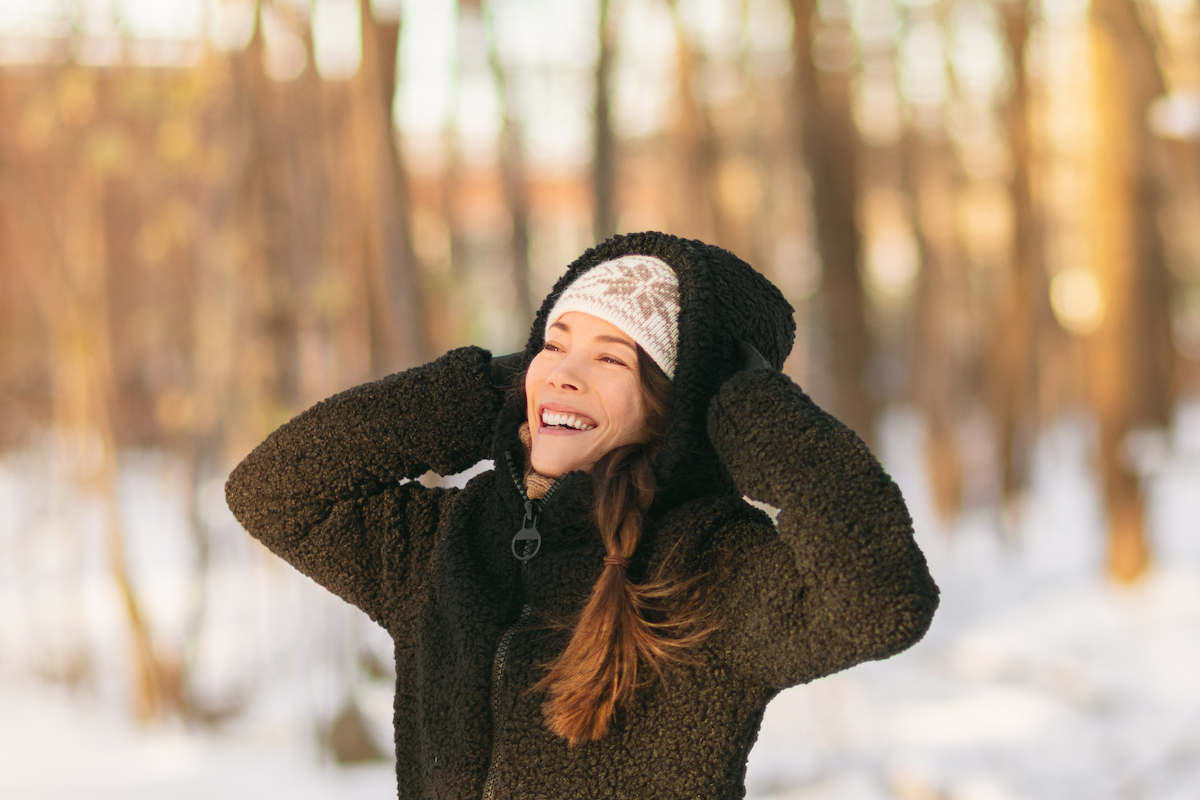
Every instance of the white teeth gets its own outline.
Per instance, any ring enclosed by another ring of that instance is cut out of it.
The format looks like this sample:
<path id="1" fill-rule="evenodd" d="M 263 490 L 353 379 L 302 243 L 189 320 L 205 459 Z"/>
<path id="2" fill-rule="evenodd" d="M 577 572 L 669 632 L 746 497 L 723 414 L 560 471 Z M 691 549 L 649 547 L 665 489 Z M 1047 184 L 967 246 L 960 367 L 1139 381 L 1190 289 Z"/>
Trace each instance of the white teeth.
<path id="1" fill-rule="evenodd" d="M 586 423 L 576 415 L 567 413 L 544 410 L 542 413 L 542 421 L 545 426 L 554 426 L 563 425 L 582 431 L 590 430 L 596 426 Z"/>

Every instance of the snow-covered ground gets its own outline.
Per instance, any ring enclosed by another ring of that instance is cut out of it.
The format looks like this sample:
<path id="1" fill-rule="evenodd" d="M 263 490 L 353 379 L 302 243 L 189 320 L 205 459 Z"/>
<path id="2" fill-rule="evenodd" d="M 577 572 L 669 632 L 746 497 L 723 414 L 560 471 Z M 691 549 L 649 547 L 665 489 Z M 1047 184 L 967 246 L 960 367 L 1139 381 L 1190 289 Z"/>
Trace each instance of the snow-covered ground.
<path id="1" fill-rule="evenodd" d="M 1147 579 L 1133 587 L 1115 587 L 1103 577 L 1103 519 L 1089 465 L 1091 437 L 1085 420 L 1063 420 L 1039 442 L 1031 490 L 1019 509 L 976 508 L 946 527 L 935 519 L 920 466 L 920 424 L 904 411 L 890 414 L 880 455 L 906 492 L 921 542 L 943 592 L 942 607 L 927 638 L 909 652 L 782 693 L 769 707 L 746 777 L 753 800 L 1066 800 L 1196 800 L 1200 787 L 1200 403 L 1182 408 L 1170 435 L 1138 436 L 1129 453 L 1146 475 L 1155 566 Z M 77 798 L 394 798 L 391 765 L 337 766 L 319 733 L 351 698 L 382 742 L 389 741 L 389 679 L 370 676 L 362 654 L 387 662 L 388 638 L 367 620 L 266 554 L 228 519 L 217 478 L 201 490 L 199 512 L 209 529 L 211 560 L 204 585 L 195 580 L 195 549 L 180 501 L 184 477 L 177 462 L 159 454 L 133 454 L 123 460 L 121 494 L 131 570 L 156 636 L 166 649 L 184 654 L 200 705 L 239 710 L 222 725 L 138 724 L 129 714 L 128 644 L 121 608 L 105 567 L 99 507 L 68 492 L 47 446 L 0 458 L 0 797 L 11 800 Z"/>

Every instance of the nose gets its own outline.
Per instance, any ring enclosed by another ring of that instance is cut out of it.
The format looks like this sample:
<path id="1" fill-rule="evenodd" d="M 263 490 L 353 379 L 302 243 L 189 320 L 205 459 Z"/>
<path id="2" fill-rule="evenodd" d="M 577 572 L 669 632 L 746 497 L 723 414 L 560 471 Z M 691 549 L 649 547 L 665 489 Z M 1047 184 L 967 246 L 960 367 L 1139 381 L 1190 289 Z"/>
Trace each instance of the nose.
<path id="1" fill-rule="evenodd" d="M 585 382 L 582 373 L 580 358 L 573 353 L 568 353 L 558 364 L 546 379 L 551 386 L 563 391 L 582 391 L 585 387 Z"/>

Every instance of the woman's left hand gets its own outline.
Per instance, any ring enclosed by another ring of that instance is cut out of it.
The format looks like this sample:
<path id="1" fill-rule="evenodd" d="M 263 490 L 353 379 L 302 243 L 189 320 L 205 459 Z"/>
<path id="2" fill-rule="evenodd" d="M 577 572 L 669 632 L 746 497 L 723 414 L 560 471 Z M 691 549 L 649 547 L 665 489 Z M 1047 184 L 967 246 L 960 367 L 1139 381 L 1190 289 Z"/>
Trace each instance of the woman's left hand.
<path id="1" fill-rule="evenodd" d="M 776 688 L 812 679 L 866 660 L 887 657 L 911 645 L 924 634 L 938 601 L 938 593 L 914 540 L 911 521 L 898 487 L 855 433 L 815 404 L 787 375 L 768 367 L 749 345 L 742 347 L 748 367 L 729 378 L 710 403 L 707 428 L 712 444 L 742 494 L 779 508 L 776 537 L 755 538 L 736 567 L 729 588 L 736 606 L 747 610 L 723 630 L 743 656 L 739 667 Z"/>

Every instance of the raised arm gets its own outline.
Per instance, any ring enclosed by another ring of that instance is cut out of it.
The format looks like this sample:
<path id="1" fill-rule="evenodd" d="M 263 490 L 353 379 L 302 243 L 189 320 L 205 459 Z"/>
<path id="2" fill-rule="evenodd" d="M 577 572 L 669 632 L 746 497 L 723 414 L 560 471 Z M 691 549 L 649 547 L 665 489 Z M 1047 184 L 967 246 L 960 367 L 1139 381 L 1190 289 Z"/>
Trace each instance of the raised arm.
<path id="1" fill-rule="evenodd" d="M 397 587 L 427 560 L 441 512 L 453 493 L 407 482 L 431 469 L 443 475 L 456 473 L 487 457 L 493 426 L 503 398 L 491 380 L 490 354 L 478 347 L 457 349 L 429 364 L 342 392 L 313 406 L 275 431 L 234 470 L 226 485 L 226 501 L 241 524 L 270 549 L 327 588 L 367 611 L 376 621 L 390 615 L 384 605 L 398 597 Z"/>
<path id="2" fill-rule="evenodd" d="M 810 680 L 866 660 L 886 658 L 912 645 L 925 634 L 938 603 L 938 590 L 913 539 L 911 520 L 899 489 L 853 431 L 822 410 L 788 377 L 771 369 L 751 369 L 731 377 L 709 406 L 708 431 L 714 446 L 742 493 L 779 508 L 778 537 L 751 547 L 731 577 L 731 607 L 739 610 L 728 622 L 740 666 L 776 688 Z"/>

